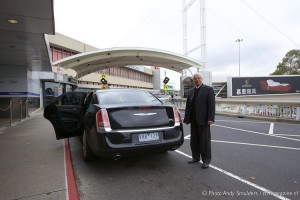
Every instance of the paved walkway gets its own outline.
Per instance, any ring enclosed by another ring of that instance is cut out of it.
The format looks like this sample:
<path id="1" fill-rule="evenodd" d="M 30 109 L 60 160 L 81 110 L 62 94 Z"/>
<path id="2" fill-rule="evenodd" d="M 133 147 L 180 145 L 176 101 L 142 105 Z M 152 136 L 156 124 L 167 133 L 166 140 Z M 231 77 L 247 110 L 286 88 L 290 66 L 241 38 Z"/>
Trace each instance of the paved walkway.
<path id="1" fill-rule="evenodd" d="M 15 199 L 34 200 L 65 200 L 68 198 L 66 182 L 65 163 L 65 159 L 64 140 L 57 141 L 55 137 L 53 128 L 49 121 L 44 119 L 41 109 L 35 115 L 30 117 L 30 118 L 14 124 L 14 126 L 0 128 L 0 176 L 1 180 L 0 195 L 1 200 L 11 200 Z"/>

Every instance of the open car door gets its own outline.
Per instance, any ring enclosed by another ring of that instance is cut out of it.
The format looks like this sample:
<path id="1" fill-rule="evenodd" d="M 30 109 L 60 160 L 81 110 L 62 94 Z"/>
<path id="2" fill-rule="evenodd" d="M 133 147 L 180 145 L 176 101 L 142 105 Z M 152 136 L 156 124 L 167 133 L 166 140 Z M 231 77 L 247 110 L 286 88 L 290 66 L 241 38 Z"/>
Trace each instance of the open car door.
<path id="1" fill-rule="evenodd" d="M 53 102 L 45 107 L 44 112 L 44 117 L 49 120 L 52 124 L 54 128 L 57 140 L 65 138 L 75 137 L 81 135 L 84 129 L 82 121 L 85 110 L 86 105 L 90 98 L 88 96 L 92 96 L 90 94 L 86 97 L 86 93 L 71 92 L 64 94 L 59 97 Z"/>

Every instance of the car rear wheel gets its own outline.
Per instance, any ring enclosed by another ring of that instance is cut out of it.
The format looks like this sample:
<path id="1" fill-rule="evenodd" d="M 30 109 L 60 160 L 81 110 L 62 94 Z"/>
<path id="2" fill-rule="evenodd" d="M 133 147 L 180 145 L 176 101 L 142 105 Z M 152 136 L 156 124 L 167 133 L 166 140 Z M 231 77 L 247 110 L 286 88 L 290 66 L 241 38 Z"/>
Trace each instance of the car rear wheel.
<path id="1" fill-rule="evenodd" d="M 85 162 L 88 162 L 92 161 L 93 157 L 93 155 L 90 149 L 88 144 L 86 131 L 84 130 L 82 137 L 82 152 L 83 158 Z"/>

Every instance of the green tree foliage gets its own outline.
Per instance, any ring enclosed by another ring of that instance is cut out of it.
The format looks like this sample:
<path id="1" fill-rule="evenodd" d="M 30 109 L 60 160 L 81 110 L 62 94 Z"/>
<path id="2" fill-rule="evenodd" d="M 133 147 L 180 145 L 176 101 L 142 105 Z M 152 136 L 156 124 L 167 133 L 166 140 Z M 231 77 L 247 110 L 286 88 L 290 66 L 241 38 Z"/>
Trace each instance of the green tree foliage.
<path id="1" fill-rule="evenodd" d="M 276 69 L 271 75 L 299 75 L 300 73 L 300 50 L 293 50 L 289 51 L 278 65 Z"/>

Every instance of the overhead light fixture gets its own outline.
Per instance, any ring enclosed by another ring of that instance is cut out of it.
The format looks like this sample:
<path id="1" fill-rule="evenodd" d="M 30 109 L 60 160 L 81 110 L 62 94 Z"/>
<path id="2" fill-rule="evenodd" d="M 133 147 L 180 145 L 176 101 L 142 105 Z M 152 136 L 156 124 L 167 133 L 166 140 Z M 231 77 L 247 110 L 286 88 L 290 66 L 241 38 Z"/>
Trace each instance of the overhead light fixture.
<path id="1" fill-rule="evenodd" d="M 17 24 L 19 22 L 15 19 L 8 19 L 7 21 L 12 24 Z"/>

